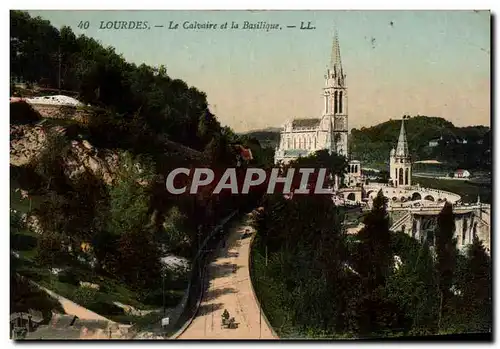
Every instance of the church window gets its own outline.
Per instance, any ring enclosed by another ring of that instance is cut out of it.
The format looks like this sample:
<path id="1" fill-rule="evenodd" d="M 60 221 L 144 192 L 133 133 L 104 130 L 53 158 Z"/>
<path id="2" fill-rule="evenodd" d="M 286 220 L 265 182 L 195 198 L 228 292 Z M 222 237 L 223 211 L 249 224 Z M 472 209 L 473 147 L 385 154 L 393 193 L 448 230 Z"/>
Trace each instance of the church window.
<path id="1" fill-rule="evenodd" d="M 344 92 L 340 91 L 339 104 L 339 113 L 343 113 L 343 93 Z"/>
<path id="2" fill-rule="evenodd" d="M 408 185 L 409 183 L 409 170 L 410 169 L 406 168 L 405 173 L 405 185 Z"/>
<path id="3" fill-rule="evenodd" d="M 338 111 L 338 93 L 336 90 L 334 93 L 334 113 L 336 114 Z"/>
<path id="4" fill-rule="evenodd" d="M 467 221 L 465 218 L 463 223 L 462 240 L 462 245 L 464 245 L 466 241 L 466 237 L 467 227 L 468 226 Z"/>
<path id="5" fill-rule="evenodd" d="M 403 180 L 403 170 L 404 169 L 400 168 L 399 175 L 399 185 L 404 185 Z"/>

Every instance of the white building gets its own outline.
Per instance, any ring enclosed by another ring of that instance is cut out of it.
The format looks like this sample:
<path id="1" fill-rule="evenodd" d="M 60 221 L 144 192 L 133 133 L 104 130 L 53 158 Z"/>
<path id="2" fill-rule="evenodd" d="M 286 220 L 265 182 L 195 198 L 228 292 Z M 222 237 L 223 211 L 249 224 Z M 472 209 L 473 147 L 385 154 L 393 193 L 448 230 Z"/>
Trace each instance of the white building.
<path id="1" fill-rule="evenodd" d="M 348 151 L 348 146 L 347 142 L 348 134 L 348 111 L 346 77 L 342 67 L 338 37 L 337 33 L 335 33 L 332 50 L 330 66 L 327 70 L 325 78 L 325 87 L 323 88 L 324 104 L 323 116 L 320 118 L 315 118 L 295 119 L 287 121 L 283 126 L 280 136 L 280 141 L 275 153 L 275 163 L 281 162 L 285 164 L 301 156 L 307 156 L 323 148 L 347 157 Z"/>
<path id="2" fill-rule="evenodd" d="M 409 151 L 404 125 L 404 117 L 401 125 L 400 133 L 396 149 L 393 148 L 390 153 L 390 180 L 392 185 L 397 187 L 402 186 L 411 186 L 411 180 L 412 170 L 411 159 Z"/>

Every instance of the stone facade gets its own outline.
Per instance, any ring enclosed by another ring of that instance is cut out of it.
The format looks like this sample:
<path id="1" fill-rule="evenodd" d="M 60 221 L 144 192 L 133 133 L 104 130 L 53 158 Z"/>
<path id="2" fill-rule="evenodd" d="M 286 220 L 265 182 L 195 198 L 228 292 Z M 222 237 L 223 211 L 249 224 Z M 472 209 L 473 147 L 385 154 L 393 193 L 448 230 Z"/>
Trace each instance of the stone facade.
<path id="1" fill-rule="evenodd" d="M 393 148 L 390 153 L 390 180 L 393 185 L 397 187 L 402 186 L 411 186 L 412 167 L 410 155 L 404 125 L 404 118 L 402 121 L 400 133 L 396 149 Z"/>
<path id="2" fill-rule="evenodd" d="M 346 76 L 343 70 L 341 60 L 339 43 L 337 34 L 335 34 L 332 50 L 331 61 L 325 76 L 325 87 L 323 88 L 324 106 L 323 116 L 319 118 L 296 119 L 287 121 L 283 126 L 280 136 L 280 141 L 275 153 L 275 163 L 281 162 L 285 164 L 299 157 L 307 156 L 319 150 L 326 149 L 330 152 L 334 152 L 347 157 L 348 151 L 347 139 L 348 133 L 348 109 L 347 88 L 345 80 Z"/>

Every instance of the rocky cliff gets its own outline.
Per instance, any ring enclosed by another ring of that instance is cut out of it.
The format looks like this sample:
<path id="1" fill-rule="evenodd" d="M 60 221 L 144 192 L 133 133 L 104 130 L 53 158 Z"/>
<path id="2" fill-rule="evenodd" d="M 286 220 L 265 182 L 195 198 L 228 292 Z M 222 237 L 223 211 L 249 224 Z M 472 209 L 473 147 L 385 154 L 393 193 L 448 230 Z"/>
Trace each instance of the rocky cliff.
<path id="1" fill-rule="evenodd" d="M 88 171 L 102 178 L 108 184 L 112 183 L 113 175 L 117 170 L 119 156 L 117 152 L 109 150 L 98 149 L 94 147 L 86 140 L 71 140 L 70 147 L 65 163 L 65 174 L 71 179 L 83 172 Z M 59 126 L 27 125 L 10 125 L 10 164 L 17 166 L 21 166 L 26 165 L 33 161 L 41 152 L 46 144 L 48 132 L 56 132 L 62 134 L 66 132 L 66 128 Z"/>

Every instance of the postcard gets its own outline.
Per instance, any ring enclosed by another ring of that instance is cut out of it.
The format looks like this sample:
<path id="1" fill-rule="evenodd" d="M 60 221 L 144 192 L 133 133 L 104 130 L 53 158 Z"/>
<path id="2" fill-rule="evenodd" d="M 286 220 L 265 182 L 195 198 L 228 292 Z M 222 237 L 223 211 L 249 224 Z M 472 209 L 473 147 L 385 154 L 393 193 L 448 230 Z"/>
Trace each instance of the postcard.
<path id="1" fill-rule="evenodd" d="M 11 10 L 10 15 L 10 335 L 13 340 L 330 340 L 492 340 L 491 206 L 492 201 L 491 66 L 491 12 L 474 10 L 462 11 L 147 11 Z"/>

